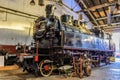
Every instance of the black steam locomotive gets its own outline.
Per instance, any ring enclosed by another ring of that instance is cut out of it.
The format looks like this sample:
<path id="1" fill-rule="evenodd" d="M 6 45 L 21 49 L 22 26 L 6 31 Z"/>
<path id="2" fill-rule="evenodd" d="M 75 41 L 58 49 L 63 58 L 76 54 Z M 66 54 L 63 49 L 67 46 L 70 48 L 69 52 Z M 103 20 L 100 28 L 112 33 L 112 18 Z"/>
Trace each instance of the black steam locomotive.
<path id="1" fill-rule="evenodd" d="M 91 63 L 96 66 L 100 64 L 100 62 L 103 62 L 108 63 L 109 61 L 108 57 L 113 55 L 113 49 L 110 36 L 109 35 L 108 39 L 104 39 L 104 38 L 103 34 L 100 34 L 100 32 L 97 28 L 97 30 L 92 30 L 94 32 L 91 32 L 88 30 L 81 28 L 78 23 L 80 22 L 76 20 L 74 22 L 73 19 L 70 15 L 63 15 L 61 16 L 61 20 L 52 14 L 54 13 L 55 7 L 52 5 L 47 5 L 46 8 L 46 17 L 40 17 L 35 21 L 34 32 L 33 39 L 34 37 L 34 42 L 32 43 L 32 47 L 29 47 L 29 50 L 26 52 L 25 50 L 23 54 L 21 53 L 19 57 L 19 62 L 23 63 L 22 64 L 23 69 L 29 72 L 34 72 L 35 75 L 39 75 L 40 74 L 43 76 L 49 76 L 52 72 L 52 71 L 56 69 L 59 71 L 63 71 L 70 70 L 81 77 L 83 76 L 83 69 L 85 75 L 88 76 L 91 74 Z M 102 35 L 101 37 L 98 35 Z"/>

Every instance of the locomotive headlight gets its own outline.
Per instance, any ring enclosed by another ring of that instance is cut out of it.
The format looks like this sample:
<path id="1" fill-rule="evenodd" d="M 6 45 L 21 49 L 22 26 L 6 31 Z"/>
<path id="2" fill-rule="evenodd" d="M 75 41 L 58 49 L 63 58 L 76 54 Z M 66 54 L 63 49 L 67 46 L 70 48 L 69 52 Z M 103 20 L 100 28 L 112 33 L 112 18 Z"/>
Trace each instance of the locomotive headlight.
<path id="1" fill-rule="evenodd" d="M 31 46 L 30 47 L 29 45 L 28 50 L 31 50 Z"/>
<path id="2" fill-rule="evenodd" d="M 15 48 L 17 49 L 15 50 L 20 50 L 21 48 L 20 44 L 19 46 L 18 44 Z"/>
<path id="3" fill-rule="evenodd" d="M 16 50 L 18 50 L 18 46 L 16 46 Z"/>

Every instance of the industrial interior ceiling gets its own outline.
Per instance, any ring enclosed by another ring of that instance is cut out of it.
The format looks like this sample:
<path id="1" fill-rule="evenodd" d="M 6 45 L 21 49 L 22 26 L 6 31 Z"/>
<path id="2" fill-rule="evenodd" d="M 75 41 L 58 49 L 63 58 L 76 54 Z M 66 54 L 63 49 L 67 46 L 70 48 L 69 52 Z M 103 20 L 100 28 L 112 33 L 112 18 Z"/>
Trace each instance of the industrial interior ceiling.
<path id="1" fill-rule="evenodd" d="M 79 12 L 83 12 L 88 16 L 89 20 L 93 23 L 95 27 L 103 27 L 105 30 L 110 31 L 119 31 L 120 27 L 119 28 L 120 22 L 120 9 L 119 4 L 120 6 L 120 0 L 76 0 L 76 1 L 82 9 L 83 10 L 77 11 Z"/>
<path id="2" fill-rule="evenodd" d="M 5 12 L 5 16 L 8 16 L 6 15 L 9 14 L 20 16 L 31 19 L 33 22 L 38 16 L 43 15 L 44 17 L 45 11 L 42 9 L 45 9 L 46 1 L 50 1 L 47 3 L 50 3 L 55 2 L 52 4 L 60 5 L 62 8 L 60 9 L 64 9 L 63 8 L 64 7 L 72 11 L 74 13 L 70 13 L 72 15 L 76 15 L 74 14 L 78 15 L 81 14 L 85 16 L 86 17 L 83 17 L 84 20 L 89 28 L 96 27 L 102 27 L 107 31 L 119 31 L 119 27 L 120 23 L 119 21 L 120 17 L 119 18 L 120 14 L 119 8 L 120 9 L 119 5 L 120 1 L 118 0 L 33 0 L 35 3 L 35 5 L 30 5 L 30 1 L 32 0 L 1 0 L 0 3 L 0 14 L 4 14 L 1 12 Z M 69 11 L 64 12 L 66 11 L 59 12 L 62 10 L 58 10 L 57 12 L 58 16 L 59 16 L 64 13 L 68 13 L 69 14 Z M 44 3 L 45 5 L 38 5 L 39 1 L 44 1 Z M 7 4 L 11 4 L 10 3 L 14 5 L 9 5 Z M 5 19 L 7 19 L 9 18 L 5 17 Z M 17 3 L 18 3 L 19 1 L 19 4 L 14 4 Z M 41 10 L 42 12 L 42 13 L 40 12 Z M 27 7 L 22 7 L 25 6 Z M 19 5 L 19 9 L 18 7 Z M 44 8 L 42 8 L 43 6 Z M 28 9 L 25 9 L 26 8 Z M 60 13 L 62 14 L 59 14 Z"/>

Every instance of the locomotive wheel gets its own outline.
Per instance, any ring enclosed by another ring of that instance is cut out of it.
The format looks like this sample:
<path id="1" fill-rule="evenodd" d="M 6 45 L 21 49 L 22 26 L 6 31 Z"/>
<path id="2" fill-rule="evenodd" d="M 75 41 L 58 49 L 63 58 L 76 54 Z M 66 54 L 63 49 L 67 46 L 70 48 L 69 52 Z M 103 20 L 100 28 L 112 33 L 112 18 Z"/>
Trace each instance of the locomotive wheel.
<path id="1" fill-rule="evenodd" d="M 87 66 L 85 69 L 85 72 L 86 76 L 90 76 L 91 74 L 91 66 Z"/>
<path id="2" fill-rule="evenodd" d="M 41 61 L 39 65 L 40 72 L 42 76 L 46 77 L 51 75 L 53 70 L 53 65 L 51 61 L 47 59 L 42 61 Z"/>

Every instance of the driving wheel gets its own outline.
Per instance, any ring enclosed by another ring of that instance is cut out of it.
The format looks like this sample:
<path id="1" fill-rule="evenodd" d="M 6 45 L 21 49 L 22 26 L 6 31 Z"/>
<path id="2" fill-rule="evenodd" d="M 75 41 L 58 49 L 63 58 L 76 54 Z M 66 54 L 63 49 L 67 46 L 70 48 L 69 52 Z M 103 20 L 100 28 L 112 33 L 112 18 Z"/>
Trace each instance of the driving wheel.
<path id="1" fill-rule="evenodd" d="M 42 61 L 41 61 L 39 65 L 40 72 L 42 76 L 46 77 L 52 74 L 53 68 L 53 66 L 52 61 L 51 61 L 47 59 Z"/>

